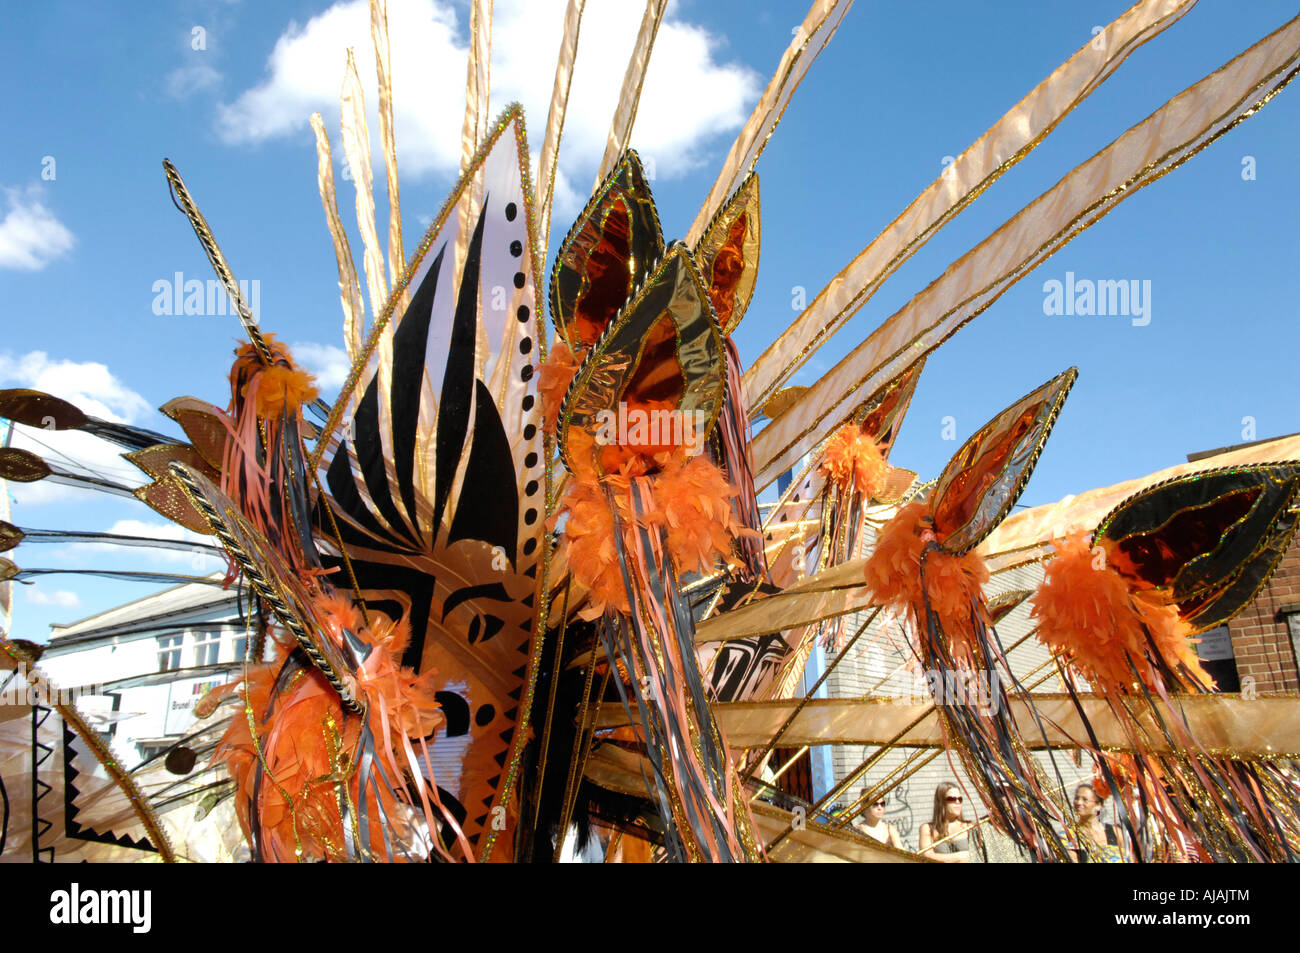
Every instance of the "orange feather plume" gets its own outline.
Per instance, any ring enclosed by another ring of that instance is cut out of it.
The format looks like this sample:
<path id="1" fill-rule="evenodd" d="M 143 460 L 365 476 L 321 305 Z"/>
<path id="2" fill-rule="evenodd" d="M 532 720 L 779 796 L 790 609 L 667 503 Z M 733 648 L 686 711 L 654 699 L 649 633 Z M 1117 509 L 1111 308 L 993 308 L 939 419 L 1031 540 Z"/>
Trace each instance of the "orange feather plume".
<path id="1" fill-rule="evenodd" d="M 758 535 L 755 531 L 742 527 L 735 519 L 730 500 L 739 494 L 718 467 L 703 457 L 694 457 L 688 461 L 679 453 L 674 455 L 672 465 L 664 469 L 654 483 L 655 508 L 653 520 L 666 530 L 666 545 L 680 572 L 703 572 L 712 568 L 720 557 L 725 558 L 731 551 L 733 539 L 744 534 Z"/>
<path id="2" fill-rule="evenodd" d="M 1038 637 L 1055 653 L 1068 661 L 1099 691 L 1124 691 L 1136 688 L 1133 669 L 1146 687 L 1156 689 L 1159 676 L 1149 654 L 1151 643 L 1172 671 L 1182 664 L 1196 679 L 1213 684 L 1194 652 L 1191 628 L 1181 619 L 1175 606 L 1160 604 L 1153 591 L 1134 591 L 1127 580 L 1108 565 L 1104 548 L 1090 548 L 1086 535 L 1078 534 L 1054 543 L 1055 554 L 1046 565 L 1044 580 L 1033 598 L 1033 617 L 1039 621 Z"/>
<path id="3" fill-rule="evenodd" d="M 600 485 L 573 476 L 563 500 L 563 508 L 569 515 L 564 529 L 563 546 L 574 579 L 590 590 L 589 607 L 581 614 L 585 618 L 598 618 L 609 606 L 624 614 L 630 611 L 615 539 L 615 519 Z M 626 494 L 615 494 L 617 499 Z"/>
<path id="4" fill-rule="evenodd" d="M 972 551 L 959 556 L 932 549 L 925 558 L 924 587 L 922 582 L 921 556 L 934 537 L 932 516 L 926 504 L 917 502 L 901 508 L 883 528 L 865 567 L 866 586 L 872 591 L 874 603 L 906 615 L 919 632 L 924 620 L 927 595 L 930 607 L 938 615 L 938 624 L 950 641 L 955 657 L 969 656 L 968 644 L 972 634 L 972 612 L 984 612 L 983 587 L 990 577 L 984 559 Z"/>
<path id="5" fill-rule="evenodd" d="M 594 618 L 609 608 L 628 614 L 630 608 L 614 535 L 616 522 L 604 487 L 609 487 L 622 527 L 625 552 L 635 549 L 635 528 L 662 529 L 667 550 L 680 571 L 703 571 L 730 555 L 734 539 L 755 533 L 737 523 L 730 501 L 738 493 L 718 467 L 704 457 L 688 458 L 681 448 L 648 456 L 640 453 L 618 454 L 610 459 L 618 467 L 600 475 L 584 466 L 571 477 L 561 508 L 569 514 L 563 537 L 563 553 L 575 580 L 590 590 L 590 602 L 581 617 Z M 637 517 L 631 502 L 631 481 L 641 478 L 649 479 L 652 504 Z M 581 449 L 593 445 L 589 434 L 572 431 L 569 440 L 578 442 L 577 460 L 590 459 Z M 602 451 L 621 449 L 612 445 Z"/>
<path id="6" fill-rule="evenodd" d="M 877 495 L 883 487 L 891 469 L 885 460 L 877 443 L 858 426 L 850 423 L 839 428 L 827 443 L 819 469 L 827 480 L 837 485 L 843 494 L 854 488 L 866 501 Z"/>
<path id="7" fill-rule="evenodd" d="M 326 736 L 328 725 L 342 726 L 344 719 L 338 696 L 316 669 L 299 672 L 271 707 L 274 683 L 287 651 L 271 664 L 249 669 L 243 693 L 247 712 L 236 713 L 213 759 L 225 763 L 237 787 L 236 812 L 246 837 L 260 839 L 265 859 L 284 862 L 321 857 L 342 860 L 343 828 L 330 775 L 334 772 Z M 257 784 L 260 763 L 270 774 Z M 258 726 L 256 741 L 250 730 L 250 718 Z"/>
<path id="8" fill-rule="evenodd" d="M 563 399 L 578 369 L 580 362 L 563 340 L 556 340 L 552 346 L 544 363 L 540 365 L 538 385 L 545 431 L 551 435 L 555 434 L 559 415 Z"/>
<path id="9" fill-rule="evenodd" d="M 287 346 L 268 333 L 265 337 L 275 363 L 268 366 L 263 363 L 251 343 L 242 344 L 236 351 L 236 359 L 231 371 L 232 395 L 252 402 L 255 415 L 259 418 L 277 419 L 288 410 L 290 416 L 296 415 L 304 405 L 316 399 L 319 393 L 313 376 L 294 363 Z"/>
<path id="10" fill-rule="evenodd" d="M 234 718 L 213 760 L 225 763 L 238 789 L 237 814 L 247 837 L 256 831 L 267 859 L 282 861 L 306 858 L 345 859 L 343 822 L 337 790 L 342 785 L 353 805 L 376 791 L 361 792 L 352 755 L 360 741 L 362 720 L 344 712 L 338 695 L 316 668 L 296 673 L 288 685 L 274 694 L 275 681 L 289 650 L 282 646 L 274 663 L 251 667 L 244 681 L 245 711 Z M 381 616 L 367 627 L 358 607 L 347 597 L 335 593 L 319 595 L 313 606 L 327 636 L 340 643 L 346 627 L 373 648 L 351 679 L 355 692 L 363 701 L 376 743 L 376 754 L 391 778 L 420 773 L 408 740 L 428 737 L 446 722 L 435 695 L 432 670 L 418 675 L 398 662 L 411 634 L 405 620 L 395 623 Z M 408 827 L 392 793 L 379 786 L 379 812 L 370 812 L 370 842 L 374 850 L 383 851 L 384 833 L 378 814 L 382 813 L 400 840 Z M 257 785 L 261 767 L 270 775 Z M 250 717 L 257 730 L 256 740 L 250 730 Z"/>

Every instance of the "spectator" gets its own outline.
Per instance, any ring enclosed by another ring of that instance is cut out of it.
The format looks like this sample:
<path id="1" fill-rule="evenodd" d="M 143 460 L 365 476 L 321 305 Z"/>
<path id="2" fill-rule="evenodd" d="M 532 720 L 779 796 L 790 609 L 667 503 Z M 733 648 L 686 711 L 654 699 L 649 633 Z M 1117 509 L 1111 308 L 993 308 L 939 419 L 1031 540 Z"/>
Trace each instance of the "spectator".
<path id="1" fill-rule="evenodd" d="M 955 782 L 943 782 L 936 787 L 931 823 L 921 824 L 919 842 L 921 856 L 944 863 L 967 863 L 971 861 L 969 834 L 972 825 L 963 819 L 963 797 Z"/>
<path id="2" fill-rule="evenodd" d="M 1076 861 L 1080 863 L 1132 863 L 1133 853 L 1129 838 L 1115 826 L 1101 821 L 1104 799 L 1099 797 L 1093 785 L 1085 783 L 1076 788 L 1073 804 L 1076 820 L 1073 831 L 1066 831 L 1067 840 Z"/>
<path id="3" fill-rule="evenodd" d="M 903 849 L 901 838 L 895 826 L 884 821 L 886 799 L 883 795 L 868 804 L 863 818 L 856 822 L 855 826 L 858 830 L 877 841 L 897 849 Z"/>

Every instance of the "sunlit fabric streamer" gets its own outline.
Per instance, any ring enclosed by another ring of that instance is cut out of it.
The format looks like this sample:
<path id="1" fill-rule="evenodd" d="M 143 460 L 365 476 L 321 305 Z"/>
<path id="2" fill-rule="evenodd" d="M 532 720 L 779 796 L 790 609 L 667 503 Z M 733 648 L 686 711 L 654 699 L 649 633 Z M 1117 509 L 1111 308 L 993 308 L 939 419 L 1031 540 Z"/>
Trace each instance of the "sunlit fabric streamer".
<path id="1" fill-rule="evenodd" d="M 569 0 L 566 10 L 560 49 L 557 58 L 554 84 L 538 166 L 537 237 L 541 248 L 548 248 L 559 152 L 578 47 L 581 22 L 587 0 Z"/>
<path id="2" fill-rule="evenodd" d="M 463 179 L 472 173 L 475 167 L 474 159 L 488 133 L 490 101 L 490 66 L 493 5 L 492 0 L 470 0 L 469 46 L 467 63 L 466 104 L 462 130 L 460 174 Z M 456 204 L 459 223 L 453 258 L 454 269 L 459 272 L 464 266 L 473 223 L 480 213 L 480 208 L 476 203 L 477 189 L 470 189 L 466 200 Z"/>
<path id="3" fill-rule="evenodd" d="M 376 228 L 369 132 L 365 109 L 364 93 L 351 49 L 349 49 L 340 106 L 342 144 L 356 193 L 356 211 L 359 230 L 364 249 L 363 262 L 372 314 L 378 315 L 388 296 L 388 286 L 385 279 L 383 258 Z"/>
<path id="4" fill-rule="evenodd" d="M 628 147 L 655 39 L 667 6 L 667 0 L 647 0 L 643 17 L 624 77 L 615 113 L 612 119 L 605 152 L 598 169 L 593 191 L 598 188 Z"/>
<path id="5" fill-rule="evenodd" d="M 763 405 L 878 288 L 909 257 L 1010 168 L 1030 153 L 1070 112 L 1112 75 L 1132 52 L 1179 20 L 1194 4 L 1196 0 L 1142 0 L 1112 22 L 1012 108 L 979 139 L 948 164 L 940 176 L 816 296 L 810 304 L 753 363 L 745 376 L 746 393 L 753 405 Z"/>
<path id="6" fill-rule="evenodd" d="M 387 194 L 389 211 L 388 248 L 388 279 L 390 287 L 395 287 L 406 266 L 401 225 L 399 185 L 394 128 L 392 87 L 387 10 L 387 0 L 369 0 L 371 33 L 374 48 L 379 98 L 378 111 L 385 164 Z M 398 305 L 404 308 L 408 303 L 404 298 Z"/>
<path id="7" fill-rule="evenodd" d="M 697 241 L 718 209 L 744 176 L 750 173 L 774 131 L 798 86 L 820 53 L 830 41 L 852 4 L 852 0 L 815 0 L 802 24 L 798 27 L 773 76 L 743 129 L 738 135 L 708 196 L 687 233 L 687 241 L 693 243 Z M 763 401 L 752 402 L 756 406 Z"/>
<path id="8" fill-rule="evenodd" d="M 316 138 L 318 159 L 318 185 L 329 231 L 334 248 L 339 276 L 339 288 L 344 317 L 343 324 L 343 339 L 348 356 L 353 360 L 362 343 L 365 325 L 365 308 L 347 234 L 340 219 L 334 182 L 333 165 L 328 135 L 319 112 L 311 115 L 311 125 Z"/>
<path id="9" fill-rule="evenodd" d="M 805 392 L 789 411 L 755 437 L 753 464 L 756 488 L 763 489 L 818 443 L 833 424 L 874 389 L 938 345 L 968 321 L 979 315 L 1021 278 L 1083 230 L 1097 222 L 1122 201 L 1179 166 L 1262 107 L 1293 78 L 1300 63 L 1300 22 L 1299 18 L 1280 28 L 1214 73 L 1190 87 L 1069 174 L 951 266 Z"/>

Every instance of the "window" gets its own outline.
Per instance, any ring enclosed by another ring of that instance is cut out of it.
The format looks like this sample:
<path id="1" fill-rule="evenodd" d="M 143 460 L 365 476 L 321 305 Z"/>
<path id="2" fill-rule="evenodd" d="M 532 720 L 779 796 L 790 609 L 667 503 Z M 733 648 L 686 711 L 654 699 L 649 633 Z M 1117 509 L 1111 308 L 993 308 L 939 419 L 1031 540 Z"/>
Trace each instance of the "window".
<path id="1" fill-rule="evenodd" d="M 234 662 L 244 662 L 247 653 L 248 637 L 246 634 L 239 634 L 233 639 L 234 653 Z"/>
<path id="2" fill-rule="evenodd" d="M 195 648 L 195 666 L 203 666 L 216 664 L 219 660 L 221 636 L 219 631 L 213 632 L 201 633 L 196 637 Z"/>
<path id="3" fill-rule="evenodd" d="M 180 668 L 180 659 L 183 636 L 177 635 L 175 636 L 162 636 L 158 638 L 159 671 L 163 672 L 176 670 Z"/>

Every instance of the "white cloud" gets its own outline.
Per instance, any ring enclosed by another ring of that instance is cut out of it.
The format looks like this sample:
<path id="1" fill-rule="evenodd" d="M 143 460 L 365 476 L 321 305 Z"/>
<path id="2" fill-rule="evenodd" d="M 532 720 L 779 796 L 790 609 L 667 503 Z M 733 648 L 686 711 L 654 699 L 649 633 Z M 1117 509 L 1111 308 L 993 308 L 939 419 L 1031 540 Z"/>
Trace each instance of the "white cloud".
<path id="1" fill-rule="evenodd" d="M 56 606 L 62 608 L 78 608 L 81 604 L 80 598 L 76 593 L 69 590 L 55 590 L 48 593 L 35 587 L 26 590 L 27 601 L 35 605 L 46 606 Z"/>
<path id="2" fill-rule="evenodd" d="M 75 237 L 42 202 L 39 186 L 32 186 L 25 189 L 5 189 L 7 210 L 0 222 L 0 268 L 34 271 L 44 268 L 49 262 L 71 250 L 76 244 Z"/>
<path id="3" fill-rule="evenodd" d="M 171 98 L 180 100 L 219 84 L 223 75 L 202 58 L 194 62 L 171 71 L 165 78 L 163 84 L 165 93 Z"/>
<path id="4" fill-rule="evenodd" d="M 345 381 L 352 364 L 343 348 L 337 346 L 306 342 L 298 342 L 291 345 L 290 351 L 294 359 L 313 374 L 322 392 L 337 391 Z"/>
<path id="5" fill-rule="evenodd" d="M 671 9 L 659 29 L 631 143 L 654 162 L 658 177 L 674 178 L 702 162 L 705 149 L 725 150 L 759 93 L 759 77 L 743 64 L 719 62 L 720 42 L 703 29 L 678 19 Z M 338 158 L 338 103 L 348 45 L 353 46 L 359 72 L 366 87 L 372 137 L 377 141 L 375 77 L 366 0 L 340 2 L 305 24 L 290 23 L 268 59 L 268 78 L 218 109 L 218 131 L 229 144 L 253 143 L 294 134 L 307 136 L 307 117 L 315 110 L 325 115 Z M 413 0 L 389 6 L 397 145 L 404 175 L 454 174 L 459 166 L 466 65 L 466 28 L 446 0 Z M 561 170 L 583 195 L 600 159 L 642 13 L 639 3 L 590 3 L 584 15 L 561 153 Z M 523 103 L 536 149 L 541 146 L 566 0 L 496 0 L 491 69 L 493 114 L 513 100 Z M 579 206 L 566 192 L 557 214 Z M 381 177 L 383 160 L 376 144 L 371 150 Z"/>
<path id="6" fill-rule="evenodd" d="M 46 352 L 36 351 L 19 356 L 0 351 L 0 386 L 33 388 L 67 400 L 89 415 L 114 422 L 133 423 L 150 414 L 150 405 L 142 396 L 119 381 L 105 365 L 96 362 L 52 361 Z M 12 445 L 35 453 L 73 472 L 92 472 L 129 485 L 145 483 L 142 472 L 121 458 L 122 449 L 109 442 L 80 431 L 51 431 L 21 427 L 15 427 Z M 30 505 L 84 498 L 85 490 L 38 480 L 34 483 L 9 483 L 8 490 L 19 504 Z"/>
<path id="7" fill-rule="evenodd" d="M 71 402 L 87 414 L 114 422 L 131 423 L 151 413 L 152 409 L 145 398 L 119 381 L 103 363 L 52 360 L 45 351 L 33 351 L 19 357 L 7 352 L 0 352 L 0 384 L 38 389 Z"/>

